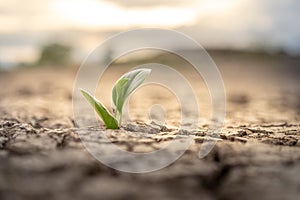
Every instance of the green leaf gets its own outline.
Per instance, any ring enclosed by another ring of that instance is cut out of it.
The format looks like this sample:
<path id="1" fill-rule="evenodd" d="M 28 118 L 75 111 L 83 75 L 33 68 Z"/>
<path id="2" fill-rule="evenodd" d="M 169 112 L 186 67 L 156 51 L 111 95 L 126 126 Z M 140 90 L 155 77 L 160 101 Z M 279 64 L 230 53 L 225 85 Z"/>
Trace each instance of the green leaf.
<path id="1" fill-rule="evenodd" d="M 124 103 L 127 98 L 137 87 L 141 85 L 146 78 L 150 73 L 152 69 L 148 69 L 142 68 L 141 69 L 137 69 L 129 72 L 123 75 L 116 83 L 113 89 L 112 94 L 113 103 L 116 109 L 116 113 L 117 111 L 121 117 L 122 111 Z"/>
<path id="2" fill-rule="evenodd" d="M 116 86 L 116 91 L 115 89 L 116 93 L 116 96 L 117 102 L 118 100 L 122 94 L 123 89 L 129 80 L 128 78 L 121 78 L 123 79 L 119 79 L 115 86 Z"/>
<path id="3" fill-rule="evenodd" d="M 97 99 L 92 96 L 86 91 L 82 89 L 81 90 L 81 91 L 83 95 L 90 103 L 93 106 L 97 113 L 101 118 L 104 122 L 107 128 L 110 129 L 118 129 L 118 122 L 109 112 Z"/>

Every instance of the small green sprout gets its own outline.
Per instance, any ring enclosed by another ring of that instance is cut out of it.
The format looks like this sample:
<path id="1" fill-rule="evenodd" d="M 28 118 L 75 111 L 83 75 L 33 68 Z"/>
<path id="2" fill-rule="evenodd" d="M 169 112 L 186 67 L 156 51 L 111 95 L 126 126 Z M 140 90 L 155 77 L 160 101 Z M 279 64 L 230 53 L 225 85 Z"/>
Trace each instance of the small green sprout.
<path id="1" fill-rule="evenodd" d="M 113 88 L 112 92 L 113 110 L 113 114 L 110 113 L 107 108 L 99 102 L 96 98 L 92 96 L 85 90 L 81 89 L 83 95 L 94 108 L 105 124 L 107 129 L 118 129 L 121 124 L 122 120 L 122 116 L 123 106 L 126 100 L 129 96 L 137 87 L 141 85 L 146 78 L 150 74 L 151 70 L 143 68 L 141 69 L 137 69 L 129 72 L 123 75 L 116 83 Z"/>

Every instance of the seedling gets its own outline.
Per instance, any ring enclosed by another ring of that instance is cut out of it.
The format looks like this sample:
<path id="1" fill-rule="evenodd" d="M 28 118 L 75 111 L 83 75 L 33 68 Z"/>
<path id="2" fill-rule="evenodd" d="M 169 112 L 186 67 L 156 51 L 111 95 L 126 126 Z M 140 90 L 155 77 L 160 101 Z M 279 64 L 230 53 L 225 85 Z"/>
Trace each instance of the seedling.
<path id="1" fill-rule="evenodd" d="M 122 120 L 122 116 L 123 106 L 126 100 L 129 96 L 136 88 L 142 84 L 145 79 L 150 73 L 151 69 L 142 68 L 142 69 L 133 70 L 123 75 L 115 84 L 112 91 L 113 110 L 113 114 L 110 113 L 107 108 L 94 97 L 85 90 L 81 89 L 82 94 L 87 100 L 94 108 L 97 113 L 103 121 L 107 129 L 118 129 L 121 124 Z"/>

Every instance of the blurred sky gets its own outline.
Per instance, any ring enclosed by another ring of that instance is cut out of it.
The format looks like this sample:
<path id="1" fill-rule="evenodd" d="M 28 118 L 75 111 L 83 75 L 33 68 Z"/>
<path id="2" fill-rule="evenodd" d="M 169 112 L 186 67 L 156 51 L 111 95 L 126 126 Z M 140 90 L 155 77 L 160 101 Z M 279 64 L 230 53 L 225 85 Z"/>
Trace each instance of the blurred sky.
<path id="1" fill-rule="evenodd" d="M 38 58 L 40 46 L 52 42 L 61 42 L 69 44 L 75 48 L 74 55 L 80 62 L 97 44 L 113 34 L 122 31 L 137 28 L 152 27 L 167 28 L 182 31 L 195 39 L 204 46 L 209 48 L 252 49 L 262 49 L 270 51 L 283 50 L 291 54 L 300 54 L 300 0 L 294 0 L 166 0 L 46 0 L 0 0 L 0 65 L 18 62 L 33 62 Z"/>

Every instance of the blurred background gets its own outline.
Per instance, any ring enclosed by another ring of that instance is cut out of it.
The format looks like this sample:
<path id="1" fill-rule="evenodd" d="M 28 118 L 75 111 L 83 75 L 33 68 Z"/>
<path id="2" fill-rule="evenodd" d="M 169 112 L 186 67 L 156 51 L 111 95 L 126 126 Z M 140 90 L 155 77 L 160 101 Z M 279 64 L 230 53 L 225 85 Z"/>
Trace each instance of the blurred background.
<path id="1" fill-rule="evenodd" d="M 102 41 L 116 33 L 137 28 L 151 27 L 156 28 L 166 28 L 180 31 L 192 37 L 207 49 L 259 52 L 273 55 L 278 54 L 284 54 L 294 57 L 300 56 L 300 28 L 298 20 L 300 16 L 300 2 L 296 0 L 182 0 L 154 0 L 150 1 L 144 0 L 35 0 L 20 1 L 16 0 L 0 0 L 0 69 L 9 69 L 20 66 L 52 63 L 54 64 L 79 63 Z M 109 50 L 113 52 L 115 47 Z"/>

